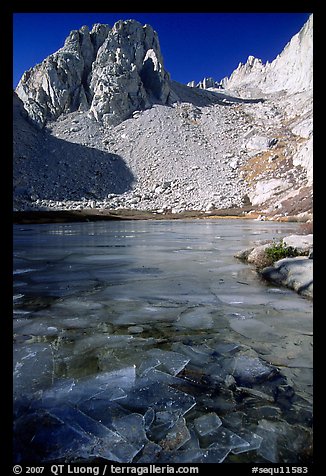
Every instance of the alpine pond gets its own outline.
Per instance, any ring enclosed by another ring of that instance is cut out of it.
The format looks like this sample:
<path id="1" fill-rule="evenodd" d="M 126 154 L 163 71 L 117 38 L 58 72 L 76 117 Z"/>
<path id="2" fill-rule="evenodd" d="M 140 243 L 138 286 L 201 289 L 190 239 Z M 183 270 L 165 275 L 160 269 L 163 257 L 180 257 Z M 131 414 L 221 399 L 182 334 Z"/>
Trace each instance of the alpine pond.
<path id="1" fill-rule="evenodd" d="M 191 220 L 187 221 L 110 221 L 81 223 L 14 225 L 14 459 L 16 463 L 113 461 L 127 463 L 210 463 L 265 462 L 308 463 L 312 458 L 312 303 L 290 290 L 269 284 L 260 279 L 254 268 L 235 259 L 234 254 L 260 240 L 277 238 L 298 231 L 298 224 L 239 220 Z"/>

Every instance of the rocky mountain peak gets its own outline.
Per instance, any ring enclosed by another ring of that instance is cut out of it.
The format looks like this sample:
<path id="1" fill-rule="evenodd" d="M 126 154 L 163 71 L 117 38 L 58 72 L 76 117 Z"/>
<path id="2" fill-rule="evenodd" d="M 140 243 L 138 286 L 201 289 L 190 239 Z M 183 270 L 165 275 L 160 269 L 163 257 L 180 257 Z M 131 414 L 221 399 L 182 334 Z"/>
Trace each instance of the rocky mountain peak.
<path id="1" fill-rule="evenodd" d="M 313 15 L 311 15 L 306 23 L 298 33 L 292 37 L 281 53 L 270 63 L 268 62 L 264 65 L 260 59 L 250 56 L 245 64 L 240 63 L 235 71 L 229 77 L 222 80 L 222 84 L 224 88 L 234 91 L 243 96 L 248 97 L 259 97 L 263 94 L 269 94 L 284 91 L 290 94 L 306 91 L 312 91 L 313 67 Z"/>
<path id="2" fill-rule="evenodd" d="M 150 25 L 142 25 L 135 20 L 119 21 L 111 28 L 107 25 L 95 24 L 90 32 L 87 25 L 71 32 L 65 41 L 64 46 L 41 63 L 32 68 L 23 75 L 15 91 L 22 101 L 30 117 L 38 126 L 43 127 L 48 120 L 56 120 L 61 114 L 81 110 L 88 110 L 95 119 L 109 125 L 115 125 L 127 118 L 136 110 L 143 109 L 156 103 L 167 104 L 170 92 L 170 78 L 164 67 L 157 34 Z"/>

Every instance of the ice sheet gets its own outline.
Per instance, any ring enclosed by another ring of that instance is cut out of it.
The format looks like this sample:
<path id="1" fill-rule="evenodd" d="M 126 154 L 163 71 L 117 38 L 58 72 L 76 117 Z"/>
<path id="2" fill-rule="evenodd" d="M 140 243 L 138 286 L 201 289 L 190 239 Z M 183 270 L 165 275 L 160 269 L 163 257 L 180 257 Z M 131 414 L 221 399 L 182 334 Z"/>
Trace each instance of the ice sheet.
<path id="1" fill-rule="evenodd" d="M 194 420 L 194 426 L 196 430 L 200 436 L 205 436 L 209 434 L 215 433 L 218 428 L 222 425 L 222 421 L 216 413 L 212 412 L 213 413 L 208 413 L 199 417 Z"/>

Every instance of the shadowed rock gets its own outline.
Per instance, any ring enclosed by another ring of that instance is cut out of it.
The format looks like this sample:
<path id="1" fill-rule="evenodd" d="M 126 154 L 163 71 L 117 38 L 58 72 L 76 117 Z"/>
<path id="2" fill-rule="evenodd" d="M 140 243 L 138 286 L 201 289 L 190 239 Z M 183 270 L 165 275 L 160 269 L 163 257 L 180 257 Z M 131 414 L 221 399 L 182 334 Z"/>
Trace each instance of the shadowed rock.
<path id="1" fill-rule="evenodd" d="M 263 278 L 270 280 L 274 282 L 288 287 L 307 297 L 313 298 L 313 260 L 306 257 L 298 257 L 294 258 L 287 258 L 277 261 L 273 266 L 263 269 L 261 274 Z"/>

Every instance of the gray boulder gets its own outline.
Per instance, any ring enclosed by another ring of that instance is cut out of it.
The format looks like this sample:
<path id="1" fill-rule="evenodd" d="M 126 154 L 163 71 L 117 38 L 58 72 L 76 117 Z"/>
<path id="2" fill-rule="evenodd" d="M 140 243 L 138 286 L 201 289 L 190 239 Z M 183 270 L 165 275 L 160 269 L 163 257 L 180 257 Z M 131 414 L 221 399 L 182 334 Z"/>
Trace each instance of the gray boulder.
<path id="1" fill-rule="evenodd" d="M 313 234 L 309 234 L 305 235 L 290 235 L 283 238 L 283 242 L 285 246 L 295 248 L 299 254 L 308 254 L 311 249 L 312 251 L 313 245 Z"/>
<path id="2" fill-rule="evenodd" d="M 270 281 L 283 285 L 292 289 L 304 296 L 311 298 L 313 298 L 313 260 L 306 257 L 295 257 L 293 258 L 285 258 L 274 263 L 274 265 L 263 269 L 261 273 L 262 277 Z"/>
<path id="3" fill-rule="evenodd" d="M 256 247 L 248 254 L 247 259 L 248 263 L 256 265 L 259 268 L 266 266 L 272 263 L 266 251 L 268 249 L 271 247 L 271 243 L 266 243 L 268 244 L 263 244 Z"/>

